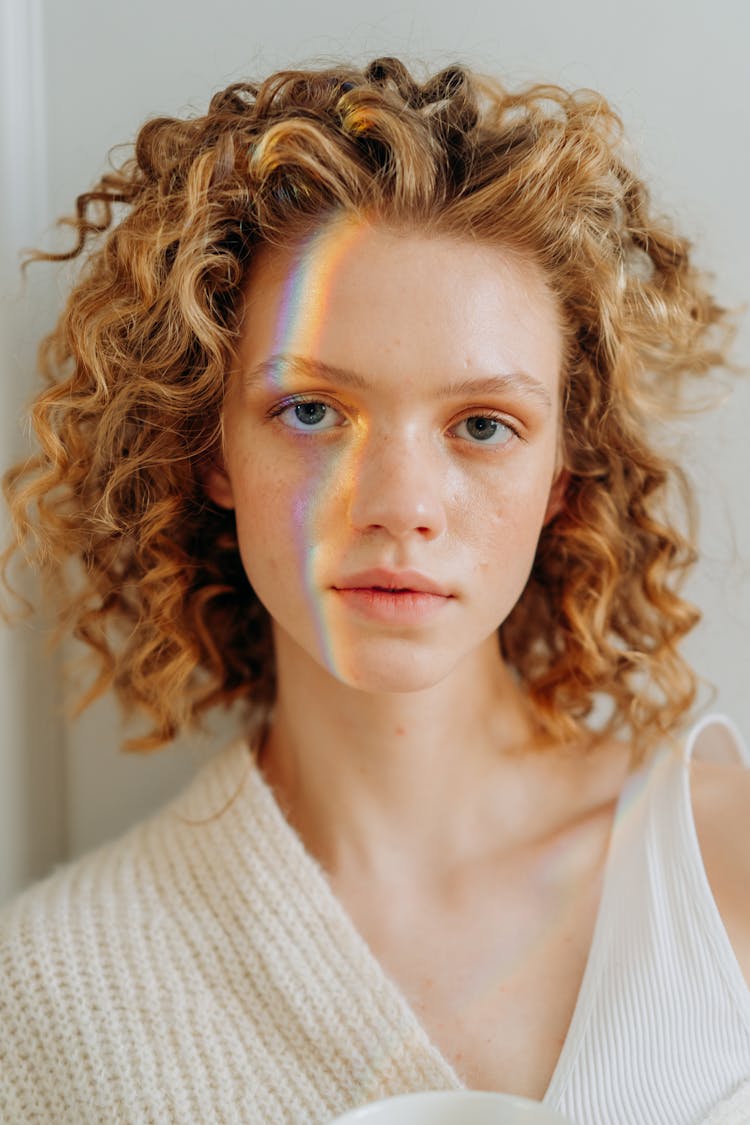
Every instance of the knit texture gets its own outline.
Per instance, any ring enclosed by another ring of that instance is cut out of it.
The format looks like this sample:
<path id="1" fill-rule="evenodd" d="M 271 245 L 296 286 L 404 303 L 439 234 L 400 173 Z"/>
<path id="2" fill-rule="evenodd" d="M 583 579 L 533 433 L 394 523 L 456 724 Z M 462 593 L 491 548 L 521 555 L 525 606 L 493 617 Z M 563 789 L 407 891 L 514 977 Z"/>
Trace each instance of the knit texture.
<path id="1" fill-rule="evenodd" d="M 362 1103 L 402 1092 L 461 1087 L 459 1080 L 430 1042 L 394 986 L 386 978 L 326 884 L 324 876 L 283 817 L 243 741 L 208 762 L 185 793 L 156 816 L 28 890 L 0 915 L 0 1121 L 14 1125 L 29 1122 L 62 1125 L 166 1123 L 323 1123 Z"/>

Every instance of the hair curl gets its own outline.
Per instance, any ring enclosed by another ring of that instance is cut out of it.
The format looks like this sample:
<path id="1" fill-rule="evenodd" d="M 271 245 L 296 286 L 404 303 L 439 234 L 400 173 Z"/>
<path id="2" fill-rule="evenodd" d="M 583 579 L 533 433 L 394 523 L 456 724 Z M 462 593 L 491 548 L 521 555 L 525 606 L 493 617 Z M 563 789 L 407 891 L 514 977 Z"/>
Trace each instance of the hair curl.
<path id="1" fill-rule="evenodd" d="M 500 631 L 503 653 L 524 684 L 544 729 L 557 740 L 582 737 L 597 695 L 612 700 L 606 731 L 629 727 L 636 758 L 656 739 L 673 730 L 694 701 L 696 679 L 678 652 L 678 643 L 700 616 L 676 591 L 696 552 L 664 503 L 674 481 L 690 509 L 689 488 L 678 466 L 651 447 L 647 428 L 653 412 L 678 401 L 685 378 L 724 363 L 726 317 L 689 260 L 689 244 L 652 215 L 646 188 L 624 158 L 620 119 L 599 94 L 536 85 L 512 93 L 495 80 L 454 65 L 419 83 L 397 59 L 381 57 L 361 70 L 347 65 L 278 72 L 259 84 L 236 83 L 214 96 L 204 117 L 150 119 L 137 135 L 132 156 L 77 199 L 76 244 L 68 253 L 33 252 L 31 259 L 83 259 L 59 322 L 40 348 L 40 366 L 49 384 L 32 406 L 39 453 L 6 474 L 5 488 L 18 537 L 5 560 L 20 547 L 55 589 L 62 620 L 99 655 L 99 674 L 89 699 L 112 685 L 125 705 L 145 708 L 154 722 L 153 735 L 130 746 L 159 746 L 208 709 L 240 698 L 253 705 L 273 700 L 274 674 L 269 618 L 247 582 L 238 554 L 233 515 L 207 500 L 201 476 L 219 448 L 224 384 L 236 350 L 244 278 L 257 247 L 285 243 L 339 213 L 517 248 L 538 260 L 561 303 L 567 342 L 564 376 L 563 451 L 570 478 L 564 508 L 543 531 L 529 584 Z M 84 563 L 71 579 L 69 559 Z"/>

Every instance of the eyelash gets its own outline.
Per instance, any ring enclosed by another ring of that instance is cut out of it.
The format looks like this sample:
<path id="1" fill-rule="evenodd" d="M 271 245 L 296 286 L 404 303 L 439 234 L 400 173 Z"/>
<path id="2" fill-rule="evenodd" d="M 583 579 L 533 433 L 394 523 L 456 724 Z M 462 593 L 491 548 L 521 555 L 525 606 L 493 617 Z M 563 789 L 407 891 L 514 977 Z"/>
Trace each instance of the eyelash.
<path id="1" fill-rule="evenodd" d="M 313 396 L 299 395 L 290 397 L 275 405 L 266 415 L 270 418 L 277 418 L 287 410 L 296 406 L 305 404 L 320 403 L 338 412 L 338 408 L 324 397 L 319 395 Z M 510 431 L 514 438 L 522 441 L 525 440 L 518 428 L 503 415 L 491 409 L 482 409 L 484 410 L 468 413 L 458 419 L 454 426 L 471 418 L 479 418 L 492 420 L 500 424 Z M 481 447 L 484 443 L 480 441 L 471 441 L 467 443 Z M 288 427 L 298 433 L 304 432 L 304 428 Z M 499 443 L 501 447 L 510 444 L 511 438 L 507 442 Z M 310 427 L 309 432 L 312 433 L 316 432 L 316 427 Z"/>

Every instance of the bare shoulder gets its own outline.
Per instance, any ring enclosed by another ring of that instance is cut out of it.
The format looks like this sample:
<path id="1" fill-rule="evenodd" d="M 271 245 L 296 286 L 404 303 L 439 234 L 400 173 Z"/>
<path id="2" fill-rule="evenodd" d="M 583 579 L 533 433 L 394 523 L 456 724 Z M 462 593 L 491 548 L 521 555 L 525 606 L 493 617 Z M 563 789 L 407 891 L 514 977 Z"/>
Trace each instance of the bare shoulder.
<path id="1" fill-rule="evenodd" d="M 750 769 L 741 765 L 697 760 L 691 763 L 691 793 L 696 830 L 706 872 L 715 900 L 744 976 L 750 987 Z"/>
<path id="2" fill-rule="evenodd" d="M 727 862 L 739 869 L 750 873 L 750 768 L 739 764 L 694 760 L 691 764 L 691 792 L 695 821 L 702 846 L 704 838 L 711 847 L 724 848 Z"/>

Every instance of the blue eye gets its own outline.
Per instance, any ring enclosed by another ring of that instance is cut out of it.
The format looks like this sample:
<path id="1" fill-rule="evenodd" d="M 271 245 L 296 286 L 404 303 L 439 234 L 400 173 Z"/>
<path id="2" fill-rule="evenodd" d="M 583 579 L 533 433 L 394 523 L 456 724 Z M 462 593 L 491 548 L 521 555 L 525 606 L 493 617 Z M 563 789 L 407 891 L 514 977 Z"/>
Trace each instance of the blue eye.
<path id="1" fill-rule="evenodd" d="M 466 432 L 474 444 L 481 443 L 491 445 L 505 445 L 515 436 L 512 428 L 499 419 L 484 415 L 467 417 L 457 424 L 457 428 L 465 425 Z"/>
<path id="2" fill-rule="evenodd" d="M 323 402 L 310 400 L 289 404 L 278 411 L 278 416 L 284 425 L 296 430 L 328 430 L 337 424 L 337 412 L 329 405 Z"/>

